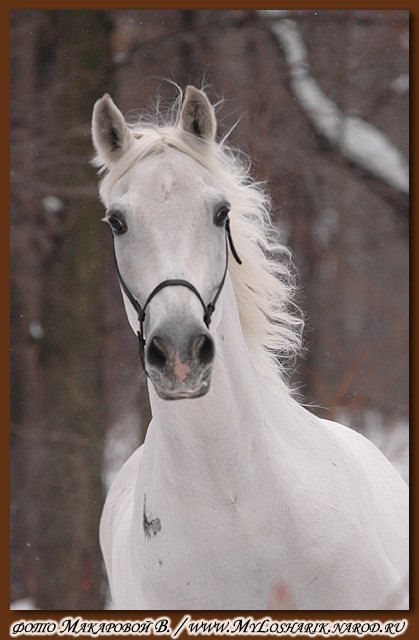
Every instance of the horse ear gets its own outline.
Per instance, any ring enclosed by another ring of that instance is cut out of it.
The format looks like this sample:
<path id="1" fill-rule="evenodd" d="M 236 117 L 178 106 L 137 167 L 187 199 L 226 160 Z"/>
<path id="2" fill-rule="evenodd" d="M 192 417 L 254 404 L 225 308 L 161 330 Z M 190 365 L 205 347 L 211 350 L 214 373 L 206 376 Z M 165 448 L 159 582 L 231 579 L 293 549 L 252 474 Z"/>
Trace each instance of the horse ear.
<path id="1" fill-rule="evenodd" d="M 214 140 L 216 129 L 216 122 L 214 110 L 205 93 L 192 86 L 187 86 L 185 94 L 185 98 L 180 115 L 180 122 L 184 131 L 194 134 L 206 140 Z"/>
<path id="2" fill-rule="evenodd" d="M 94 106 L 92 120 L 92 132 L 93 142 L 97 152 L 101 159 L 108 165 L 117 161 L 130 147 L 133 143 L 134 139 L 129 130 L 122 114 L 116 106 L 109 94 L 106 94 L 96 102 Z"/>

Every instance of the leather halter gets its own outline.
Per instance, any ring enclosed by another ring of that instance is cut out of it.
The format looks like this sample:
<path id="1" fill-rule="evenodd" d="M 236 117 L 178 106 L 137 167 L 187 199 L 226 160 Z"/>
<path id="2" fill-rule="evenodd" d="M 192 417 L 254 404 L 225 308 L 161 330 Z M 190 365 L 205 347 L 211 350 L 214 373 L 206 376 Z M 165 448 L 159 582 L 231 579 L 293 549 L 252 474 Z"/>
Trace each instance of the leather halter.
<path id="1" fill-rule="evenodd" d="M 203 321 L 208 328 L 211 322 L 211 317 L 215 309 L 215 306 L 224 285 L 228 268 L 228 248 L 229 246 L 234 258 L 238 264 L 243 264 L 237 253 L 234 246 L 231 234 L 229 217 L 225 219 L 226 239 L 226 260 L 224 272 L 222 278 L 215 295 L 211 302 L 206 305 L 198 290 L 188 281 L 181 279 L 168 279 L 158 284 L 149 295 L 143 307 L 140 304 L 125 284 L 120 272 L 116 256 L 114 243 L 113 245 L 114 255 L 118 280 L 123 291 L 126 295 L 134 308 L 138 316 L 139 328 L 137 335 L 139 341 L 140 357 L 144 371 L 148 377 L 148 373 L 145 364 L 144 354 L 146 342 L 144 335 L 144 322 L 147 307 L 156 294 L 166 287 L 171 286 L 182 286 L 187 288 L 193 292 L 200 302 L 204 311 Z"/>

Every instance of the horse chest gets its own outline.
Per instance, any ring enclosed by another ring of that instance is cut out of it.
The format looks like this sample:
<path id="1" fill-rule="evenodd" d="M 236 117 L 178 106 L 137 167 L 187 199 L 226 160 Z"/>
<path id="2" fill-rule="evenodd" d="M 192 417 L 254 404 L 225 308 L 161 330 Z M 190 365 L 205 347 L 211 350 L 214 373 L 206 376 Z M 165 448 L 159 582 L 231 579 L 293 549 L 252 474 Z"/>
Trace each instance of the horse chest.
<path id="1" fill-rule="evenodd" d="M 160 606 L 163 601 L 166 608 L 181 608 L 202 607 L 205 602 L 208 609 L 242 607 L 244 602 L 250 608 L 266 607 L 277 575 L 283 559 L 278 539 L 278 529 L 275 525 L 272 512 L 264 511 L 260 506 L 249 504 L 242 508 L 236 504 L 227 501 L 222 504 L 201 506 L 189 510 L 175 511 L 162 512 L 157 520 L 148 515 L 138 540 L 137 569 L 142 592 L 150 607 Z"/>

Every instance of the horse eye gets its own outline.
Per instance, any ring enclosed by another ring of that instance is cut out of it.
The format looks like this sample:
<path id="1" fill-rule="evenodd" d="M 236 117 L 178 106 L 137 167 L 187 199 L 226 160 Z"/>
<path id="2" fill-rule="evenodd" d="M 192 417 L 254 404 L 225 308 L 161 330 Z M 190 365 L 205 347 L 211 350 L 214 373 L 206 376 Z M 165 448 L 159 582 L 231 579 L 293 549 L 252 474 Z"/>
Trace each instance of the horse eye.
<path id="1" fill-rule="evenodd" d="M 107 219 L 107 223 L 108 222 L 112 230 L 115 235 L 120 235 L 126 232 L 127 228 L 125 221 L 114 214 L 108 217 Z"/>
<path id="2" fill-rule="evenodd" d="M 228 216 L 229 212 L 229 208 L 226 206 L 222 206 L 218 211 L 216 215 L 214 220 L 215 224 L 219 226 L 223 226 Z"/>

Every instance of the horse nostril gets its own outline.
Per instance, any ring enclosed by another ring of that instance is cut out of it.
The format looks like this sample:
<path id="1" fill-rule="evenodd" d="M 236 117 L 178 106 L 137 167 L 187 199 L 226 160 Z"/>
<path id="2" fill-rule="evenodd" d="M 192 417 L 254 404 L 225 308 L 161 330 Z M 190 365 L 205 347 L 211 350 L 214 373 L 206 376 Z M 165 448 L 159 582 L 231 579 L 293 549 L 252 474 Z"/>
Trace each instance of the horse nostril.
<path id="1" fill-rule="evenodd" d="M 205 334 L 201 334 L 194 339 L 192 350 L 193 354 L 199 361 L 203 365 L 210 364 L 213 360 L 215 352 L 214 345 L 213 341 L 211 337 Z"/>
<path id="2" fill-rule="evenodd" d="M 167 351 L 164 345 L 164 341 L 158 336 L 154 336 L 151 340 L 147 350 L 147 358 L 150 365 L 161 369 L 164 367 L 167 361 L 168 357 Z"/>

